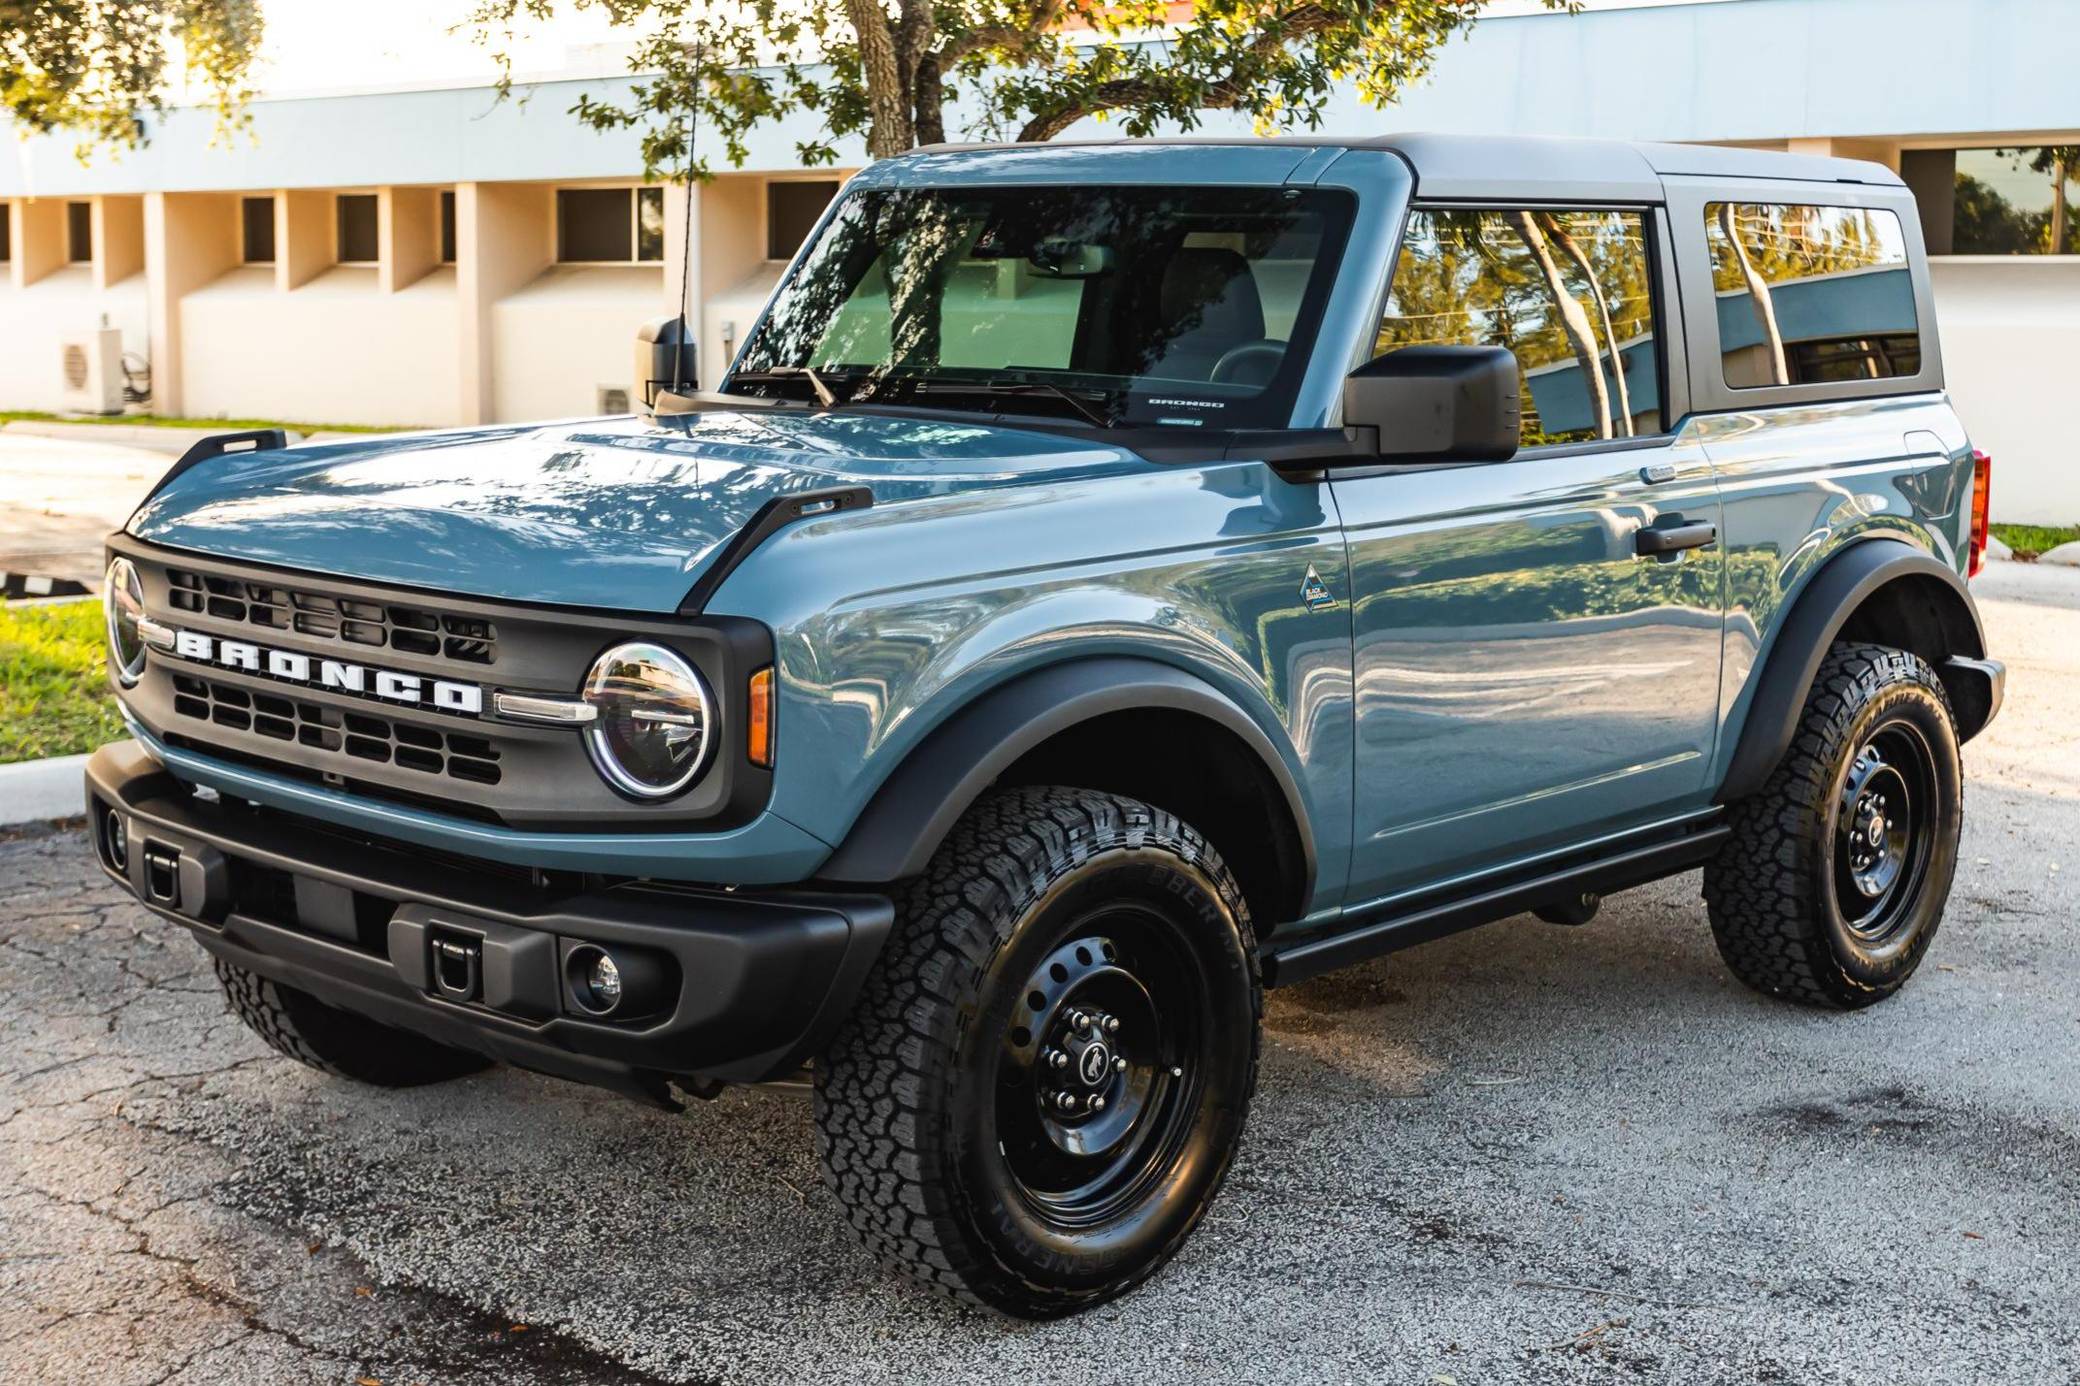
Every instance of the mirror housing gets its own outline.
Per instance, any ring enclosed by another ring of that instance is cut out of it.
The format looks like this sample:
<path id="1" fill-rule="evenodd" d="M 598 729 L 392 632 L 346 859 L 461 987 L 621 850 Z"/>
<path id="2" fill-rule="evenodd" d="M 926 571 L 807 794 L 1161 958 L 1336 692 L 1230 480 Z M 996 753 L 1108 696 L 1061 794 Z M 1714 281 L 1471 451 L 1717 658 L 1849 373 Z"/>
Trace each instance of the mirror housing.
<path id="1" fill-rule="evenodd" d="M 1507 348 L 1490 346 L 1428 345 L 1397 348 L 1366 363 L 1345 377 L 1342 418 L 1345 428 L 1372 432 L 1378 457 L 1391 461 L 1503 461 L 1517 454 L 1520 435 L 1520 388 L 1517 361 Z"/>

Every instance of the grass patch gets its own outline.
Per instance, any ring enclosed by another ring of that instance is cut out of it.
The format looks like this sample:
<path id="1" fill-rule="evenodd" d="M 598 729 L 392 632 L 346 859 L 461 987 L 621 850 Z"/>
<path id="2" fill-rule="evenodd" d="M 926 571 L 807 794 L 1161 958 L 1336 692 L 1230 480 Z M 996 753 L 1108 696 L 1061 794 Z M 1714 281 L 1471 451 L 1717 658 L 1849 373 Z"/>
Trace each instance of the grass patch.
<path id="1" fill-rule="evenodd" d="M 102 609 L 98 602 L 89 600 L 28 606 L 0 602 L 0 763 L 85 752 L 126 735 L 107 677 Z"/>
<path id="2" fill-rule="evenodd" d="M 207 429 L 220 432 L 279 428 L 306 434 L 317 432 L 383 433 L 403 430 L 412 426 L 294 422 L 264 419 L 225 419 L 160 416 L 152 414 L 132 414 L 75 417 L 40 411 L 0 411 L 0 424 L 17 421 L 56 422 L 71 424 L 138 425 L 191 429 Z"/>
<path id="3" fill-rule="evenodd" d="M 2062 527 L 1995 523 L 1989 526 L 1992 534 L 2011 549 L 2018 560 L 2033 561 L 2042 554 L 2064 543 L 2080 541 L 2080 525 Z"/>

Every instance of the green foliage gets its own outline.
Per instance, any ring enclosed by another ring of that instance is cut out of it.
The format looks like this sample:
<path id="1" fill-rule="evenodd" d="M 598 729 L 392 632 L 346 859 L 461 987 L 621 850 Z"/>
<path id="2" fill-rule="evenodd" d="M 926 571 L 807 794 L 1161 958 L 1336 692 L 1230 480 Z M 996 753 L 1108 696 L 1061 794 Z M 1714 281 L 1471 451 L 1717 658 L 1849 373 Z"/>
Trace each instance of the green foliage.
<path id="1" fill-rule="evenodd" d="M 220 432 L 279 428 L 308 435 L 317 432 L 376 433 L 400 431 L 409 425 L 287 422 L 269 419 L 229 419 L 164 416 L 147 413 L 108 415 L 67 415 L 35 410 L 0 410 L 0 424 L 16 421 L 54 422 L 89 425 L 148 426 L 190 429 L 204 429 Z"/>
<path id="2" fill-rule="evenodd" d="M 178 46 L 188 73 L 200 78 L 214 93 L 222 127 L 237 123 L 247 95 L 246 81 L 263 29 L 258 0 L 0 0 L 0 102 L 20 128 L 37 132 L 71 130 L 83 135 L 82 150 L 97 143 L 132 147 L 144 141 L 144 114 L 161 110 L 170 48 Z"/>
<path id="3" fill-rule="evenodd" d="M 2059 228 L 2050 206 L 2035 211 L 2016 207 L 1992 186 L 1968 173 L 1961 172 L 1956 175 L 1952 252 L 1962 254 L 2027 254 L 2066 253 L 2070 251 L 2070 230 L 2065 251 L 2054 251 L 2053 238 Z M 2063 226 L 2068 228 L 2080 221 L 2080 209 L 2068 201 Z M 2080 168 L 2080 164 L 2067 163 L 2066 169 Z"/>
<path id="4" fill-rule="evenodd" d="M 1145 135 L 1169 125 L 1192 130 L 1208 110 L 1244 110 L 1260 131 L 1319 126 L 1326 101 L 1340 82 L 1354 79 L 1364 100 L 1382 106 L 1427 72 L 1440 45 L 1473 24 L 1483 0 L 1201 0 L 1175 25 L 1163 0 L 760 0 L 720 7 L 704 0 L 564 0 L 572 6 L 604 13 L 639 36 L 629 65 L 638 78 L 624 103 L 580 98 L 573 113 L 595 129 L 639 131 L 646 172 L 687 169 L 705 177 L 706 159 L 691 159 L 686 126 L 696 113 L 706 138 L 718 139 L 731 164 L 742 164 L 752 129 L 798 109 L 818 113 L 825 128 L 796 146 L 803 165 L 832 164 L 841 138 L 863 134 L 871 157 L 885 157 L 947 138 L 945 108 L 959 97 L 978 115 L 963 136 L 1045 141 L 1087 116 L 1114 117 L 1127 135 Z M 477 37 L 504 60 L 519 29 L 551 18 L 560 0 L 475 0 L 472 21 Z M 1554 9 L 1573 9 L 1578 0 L 1542 0 Z"/>
<path id="5" fill-rule="evenodd" d="M 0 603 L 0 763 L 80 753 L 125 735 L 106 674 L 102 610 L 99 602 L 81 601 L 28 606 Z"/>
<path id="6" fill-rule="evenodd" d="M 2062 527 L 1995 523 L 1989 526 L 1992 535 L 2010 548 L 2017 560 L 2032 561 L 2062 544 L 2080 541 L 2080 525 Z"/>

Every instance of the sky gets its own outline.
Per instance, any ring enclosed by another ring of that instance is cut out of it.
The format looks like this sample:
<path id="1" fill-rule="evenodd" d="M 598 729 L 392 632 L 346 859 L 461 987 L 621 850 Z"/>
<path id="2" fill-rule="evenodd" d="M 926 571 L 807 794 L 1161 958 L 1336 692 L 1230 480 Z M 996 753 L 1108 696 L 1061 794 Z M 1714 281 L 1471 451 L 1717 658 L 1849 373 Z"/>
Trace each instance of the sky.
<path id="1" fill-rule="evenodd" d="M 253 82 L 262 95 L 291 95 L 339 89 L 489 80 L 497 74 L 490 53 L 475 43 L 467 29 L 452 33 L 472 8 L 465 0 L 264 0 L 265 37 Z M 625 43 L 597 13 L 567 13 L 538 36 L 523 40 L 515 49 L 515 75 L 566 70 L 596 45 Z M 622 71 L 622 62 L 609 59 L 606 70 Z"/>

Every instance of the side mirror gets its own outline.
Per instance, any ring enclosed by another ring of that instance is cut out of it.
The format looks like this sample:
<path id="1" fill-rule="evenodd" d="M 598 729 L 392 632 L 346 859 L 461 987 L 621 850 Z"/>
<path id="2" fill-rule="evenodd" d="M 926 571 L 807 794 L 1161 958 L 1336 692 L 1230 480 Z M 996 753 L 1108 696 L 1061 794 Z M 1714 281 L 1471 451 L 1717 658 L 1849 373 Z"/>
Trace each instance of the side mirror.
<path id="1" fill-rule="evenodd" d="M 635 405 L 643 410 L 653 407 L 660 393 L 690 394 L 697 391 L 696 340 L 684 316 L 680 315 L 642 324 L 637 333 L 634 359 Z"/>
<path id="2" fill-rule="evenodd" d="M 1517 361 L 1510 351 L 1500 346 L 1406 346 L 1379 356 L 1350 373 L 1344 382 L 1343 421 L 1346 428 L 1371 431 L 1380 457 L 1400 461 L 1501 461 L 1516 455 L 1520 436 L 1520 391 Z"/>

